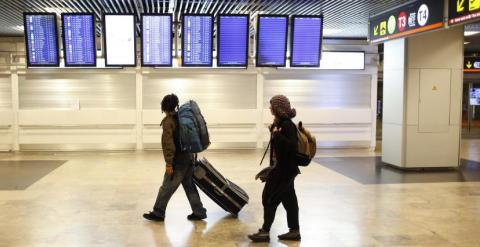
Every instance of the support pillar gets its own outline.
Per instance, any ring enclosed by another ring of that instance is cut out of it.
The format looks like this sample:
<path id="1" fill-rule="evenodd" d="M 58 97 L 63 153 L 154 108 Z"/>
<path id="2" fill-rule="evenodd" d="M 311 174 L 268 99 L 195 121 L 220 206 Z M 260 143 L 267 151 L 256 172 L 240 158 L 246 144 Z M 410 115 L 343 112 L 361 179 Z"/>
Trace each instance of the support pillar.
<path id="1" fill-rule="evenodd" d="M 432 32 L 404 39 L 393 40 L 385 43 L 384 64 L 384 99 L 382 157 L 383 162 L 402 168 L 455 167 L 459 166 L 460 160 L 461 115 L 463 76 L 463 26 L 439 31 Z"/>

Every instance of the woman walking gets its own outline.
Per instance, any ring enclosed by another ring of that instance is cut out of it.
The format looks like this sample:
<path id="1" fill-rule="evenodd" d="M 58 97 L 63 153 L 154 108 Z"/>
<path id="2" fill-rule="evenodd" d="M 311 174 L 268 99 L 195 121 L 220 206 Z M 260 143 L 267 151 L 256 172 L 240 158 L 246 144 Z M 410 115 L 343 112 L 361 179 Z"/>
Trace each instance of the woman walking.
<path id="1" fill-rule="evenodd" d="M 296 110 L 291 107 L 289 99 L 285 96 L 281 95 L 276 95 L 270 101 L 270 109 L 272 114 L 275 118 L 273 123 L 270 128 L 271 136 L 270 165 L 274 167 L 269 174 L 262 195 L 262 202 L 264 209 L 264 222 L 262 227 L 258 232 L 248 236 L 253 242 L 266 242 L 270 241 L 269 232 L 274 220 L 277 208 L 282 203 L 287 213 L 287 217 L 289 232 L 278 236 L 279 240 L 292 240 L 299 241 L 301 237 L 299 229 L 299 211 L 297 199 L 294 186 L 294 181 L 296 177 L 300 172 L 295 161 L 295 156 L 298 149 L 298 143 L 297 130 L 295 124 L 290 120 L 296 116 Z"/>

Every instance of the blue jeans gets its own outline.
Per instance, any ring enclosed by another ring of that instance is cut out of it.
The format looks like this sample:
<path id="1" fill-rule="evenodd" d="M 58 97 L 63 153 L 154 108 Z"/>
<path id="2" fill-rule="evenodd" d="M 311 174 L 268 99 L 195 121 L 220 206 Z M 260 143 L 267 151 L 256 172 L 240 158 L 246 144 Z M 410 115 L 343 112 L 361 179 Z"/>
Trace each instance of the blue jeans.
<path id="1" fill-rule="evenodd" d="M 186 160 L 181 162 L 174 162 L 174 170 L 173 177 L 165 173 L 162 186 L 160 187 L 154 207 L 154 214 L 160 217 L 164 218 L 167 205 L 170 199 L 177 189 L 182 184 L 191 207 L 194 214 L 200 216 L 206 216 L 206 210 L 203 206 L 199 194 L 195 185 L 193 182 L 193 160 Z"/>

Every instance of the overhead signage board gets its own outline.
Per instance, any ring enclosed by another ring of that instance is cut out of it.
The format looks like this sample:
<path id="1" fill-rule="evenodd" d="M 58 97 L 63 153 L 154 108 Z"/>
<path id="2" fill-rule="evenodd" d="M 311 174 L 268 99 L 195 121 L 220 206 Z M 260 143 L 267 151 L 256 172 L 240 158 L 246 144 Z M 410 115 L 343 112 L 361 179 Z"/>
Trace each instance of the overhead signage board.
<path id="1" fill-rule="evenodd" d="M 104 14 L 104 30 L 105 64 L 107 67 L 120 66 L 136 66 L 136 55 L 135 32 L 135 15 L 119 14 Z"/>
<path id="2" fill-rule="evenodd" d="M 65 63 L 65 67 L 88 66 L 95 67 L 96 65 L 95 29 L 94 18 L 93 14 L 70 14 L 62 14 L 63 38 L 63 44 Z"/>
<path id="3" fill-rule="evenodd" d="M 258 20 L 257 37 L 257 46 L 256 67 L 286 67 L 287 36 L 288 30 L 288 16 L 276 15 L 260 15 Z"/>
<path id="4" fill-rule="evenodd" d="M 442 1 L 436 0 L 417 0 L 370 18 L 370 33 L 369 38 L 372 43 L 378 43 L 419 33 L 441 28 L 443 27 L 444 5 Z"/>
<path id="5" fill-rule="evenodd" d="M 182 66 L 188 66 L 211 67 L 213 58 L 212 56 L 213 44 L 213 25 L 214 23 L 212 15 L 202 14 L 183 15 L 182 50 Z"/>
<path id="6" fill-rule="evenodd" d="M 57 37 L 57 33 L 56 14 L 52 13 L 24 13 L 24 24 L 27 61 L 27 67 L 59 67 L 59 53 Z"/>
<path id="7" fill-rule="evenodd" d="M 220 15 L 218 18 L 218 31 L 217 54 L 218 52 L 217 61 L 217 65 L 220 67 L 236 66 L 241 67 L 248 67 L 248 50 L 249 28 L 249 15 Z"/>
<path id="8" fill-rule="evenodd" d="M 319 67 L 322 47 L 322 38 L 323 16 L 292 16 L 291 47 L 291 52 L 290 67 Z"/>
<path id="9" fill-rule="evenodd" d="M 471 88 L 470 91 L 470 105 L 472 106 L 476 106 L 480 105 L 480 88 Z"/>
<path id="10" fill-rule="evenodd" d="M 464 60 L 464 72 L 472 73 L 476 73 L 480 72 L 480 57 L 465 57 Z"/>
<path id="11" fill-rule="evenodd" d="M 449 0 L 449 19 L 448 23 L 451 25 L 468 22 L 472 21 L 476 19 L 480 19 L 480 0 Z"/>
<path id="12" fill-rule="evenodd" d="M 172 14 L 143 14 L 141 19 L 142 21 L 141 47 L 142 53 L 142 66 L 165 67 L 172 67 Z"/>

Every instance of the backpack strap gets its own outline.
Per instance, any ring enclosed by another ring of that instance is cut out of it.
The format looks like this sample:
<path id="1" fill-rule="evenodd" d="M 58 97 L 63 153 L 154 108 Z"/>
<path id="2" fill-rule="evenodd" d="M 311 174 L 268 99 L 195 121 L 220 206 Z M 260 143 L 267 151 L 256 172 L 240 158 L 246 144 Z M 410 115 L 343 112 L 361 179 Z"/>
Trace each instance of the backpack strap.
<path id="1" fill-rule="evenodd" d="M 271 140 L 270 140 L 265 151 L 261 160 L 260 165 L 261 166 L 265 158 L 271 144 Z"/>

